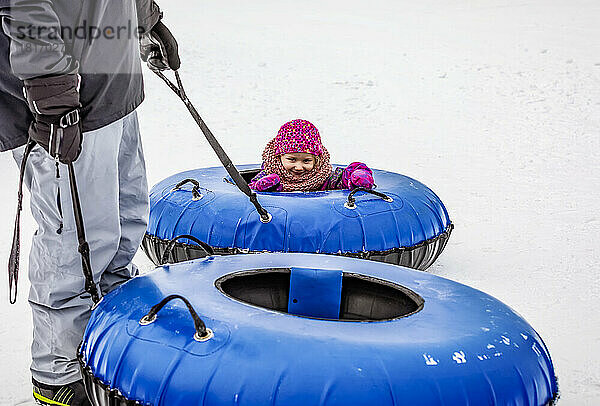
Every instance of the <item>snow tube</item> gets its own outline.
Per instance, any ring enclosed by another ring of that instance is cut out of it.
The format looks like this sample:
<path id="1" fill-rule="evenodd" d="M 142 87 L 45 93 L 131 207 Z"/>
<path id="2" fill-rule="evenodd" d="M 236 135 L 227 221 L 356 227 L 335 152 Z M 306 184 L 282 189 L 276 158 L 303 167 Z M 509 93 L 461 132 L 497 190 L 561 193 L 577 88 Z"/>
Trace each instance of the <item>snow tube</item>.
<path id="1" fill-rule="evenodd" d="M 330 255 L 269 253 L 250 255 L 217 256 L 160 267 L 146 275 L 131 280 L 104 297 L 92 313 L 78 355 L 88 392 L 95 406 L 155 405 L 246 405 L 301 406 L 372 405 L 551 405 L 558 391 L 551 357 L 541 338 L 526 321 L 505 304 L 478 290 L 434 275 L 389 264 Z"/>
<path id="2" fill-rule="evenodd" d="M 260 252 L 297 252 L 334 254 L 386 262 L 423 270 L 429 267 L 437 258 L 445 247 L 453 226 L 442 202 L 429 188 L 415 180 L 400 174 L 374 169 L 377 196 L 361 190 L 353 193 L 347 190 L 315 192 L 258 193 L 258 199 L 273 217 L 269 223 L 263 224 L 254 207 L 229 179 L 224 168 L 214 167 L 191 170 L 171 176 L 153 187 L 150 194 L 150 215 L 148 228 L 142 244 L 143 250 L 156 265 L 198 258 L 213 253 L 221 255 Z M 258 165 L 239 166 L 244 177 L 249 180 L 260 170 Z M 203 242 L 204 248 L 197 246 L 197 242 Z M 191 240 L 179 236 L 192 236 Z"/>

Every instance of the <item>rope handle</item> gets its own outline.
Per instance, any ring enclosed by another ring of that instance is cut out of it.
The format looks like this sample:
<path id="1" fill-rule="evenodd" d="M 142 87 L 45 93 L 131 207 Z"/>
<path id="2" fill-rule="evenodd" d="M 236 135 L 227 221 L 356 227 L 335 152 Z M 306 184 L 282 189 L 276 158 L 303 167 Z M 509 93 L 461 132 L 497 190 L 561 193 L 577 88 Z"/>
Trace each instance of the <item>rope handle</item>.
<path id="1" fill-rule="evenodd" d="M 163 80 L 169 87 L 182 101 L 185 105 L 224 167 L 227 172 L 232 178 L 235 184 L 242 193 L 246 194 L 260 216 L 261 222 L 268 223 L 271 221 L 272 217 L 264 207 L 259 203 L 255 192 L 250 189 L 248 184 L 243 178 L 222 147 L 203 120 L 186 94 L 183 85 L 180 75 L 178 71 L 174 71 L 176 83 L 174 83 L 159 70 L 152 71 Z"/>
<path id="2" fill-rule="evenodd" d="M 86 240 L 85 231 L 81 206 L 73 164 L 69 163 L 67 166 L 69 175 L 69 182 L 78 242 L 78 251 L 81 256 L 83 276 L 85 281 L 84 290 L 89 293 L 95 306 L 100 300 L 101 294 L 94 281 L 90 257 L 90 249 Z M 20 258 L 20 214 L 22 210 L 22 200 L 23 196 L 22 189 L 27 160 L 36 143 L 30 139 L 25 148 L 20 168 L 18 192 L 18 202 L 13 239 L 9 261 L 8 269 L 9 277 L 9 301 L 12 305 L 16 303 L 17 295 L 18 277 Z"/>
<path id="3" fill-rule="evenodd" d="M 192 190 L 192 200 L 199 200 L 203 197 L 201 193 L 199 191 L 200 186 L 198 181 L 194 179 L 188 178 L 183 180 L 176 184 L 176 186 L 171 189 L 171 191 L 175 191 L 181 189 L 181 187 L 187 183 L 192 183 L 193 185 L 191 192 Z"/>
<path id="4" fill-rule="evenodd" d="M 202 342 L 207 341 L 212 338 L 214 334 L 211 329 L 207 328 L 205 324 L 199 316 L 189 301 L 189 300 L 182 296 L 177 294 L 173 294 L 166 297 L 151 308 L 149 312 L 140 319 L 139 324 L 145 326 L 154 322 L 157 318 L 158 313 L 169 301 L 176 299 L 181 299 L 185 304 L 194 322 L 195 333 L 193 338 L 197 341 Z"/>
<path id="5" fill-rule="evenodd" d="M 90 256 L 90 250 L 89 245 L 86 239 L 84 222 L 76 179 L 74 166 L 72 162 L 67 165 L 69 177 L 71 197 L 76 228 L 76 233 L 78 241 L 78 251 L 80 254 L 82 263 L 82 267 L 85 283 L 84 288 L 91 296 L 93 303 L 96 304 L 100 301 L 101 293 L 97 285 L 95 284 L 93 274 Z"/>
<path id="6" fill-rule="evenodd" d="M 29 139 L 24 151 L 20 167 L 17 204 L 17 212 L 15 218 L 15 224 L 13 234 L 13 238 L 8 266 L 9 286 L 9 304 L 15 304 L 17 299 L 18 279 L 20 260 L 20 217 L 22 209 L 23 191 L 23 184 L 26 168 L 26 164 L 29 156 L 36 143 Z"/>
<path id="7" fill-rule="evenodd" d="M 191 235 L 183 234 L 175 237 L 170 240 L 161 258 L 161 264 L 167 263 L 170 254 L 176 243 L 178 239 L 185 238 L 194 241 L 199 247 L 203 249 L 207 256 L 211 256 L 214 255 L 214 251 L 212 247 L 208 244 Z"/>
<path id="8" fill-rule="evenodd" d="M 368 189 L 361 187 L 357 187 L 349 193 L 347 201 L 343 206 L 349 209 L 356 209 L 356 201 L 354 197 L 355 194 L 360 191 L 372 194 L 383 199 L 385 201 L 389 203 L 393 202 L 393 198 L 392 198 L 385 194 L 374 190 Z"/>

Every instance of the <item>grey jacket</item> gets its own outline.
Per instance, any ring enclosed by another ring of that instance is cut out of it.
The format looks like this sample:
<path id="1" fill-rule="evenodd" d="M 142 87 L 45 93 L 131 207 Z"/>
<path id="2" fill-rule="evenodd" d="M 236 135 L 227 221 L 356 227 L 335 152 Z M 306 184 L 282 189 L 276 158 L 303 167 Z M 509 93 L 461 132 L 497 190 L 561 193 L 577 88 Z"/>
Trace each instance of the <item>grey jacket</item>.
<path id="1" fill-rule="evenodd" d="M 135 109 L 144 99 L 141 66 L 139 58 L 138 37 L 140 33 L 150 30 L 160 18 L 160 10 L 152 0 L 0 0 L 0 14 L 3 34 L 0 32 L 0 150 L 12 149 L 24 144 L 27 138 L 27 128 L 32 119 L 22 94 L 22 80 L 35 77 L 78 72 L 82 78 L 80 93 L 83 132 L 98 129 L 123 117 Z"/>

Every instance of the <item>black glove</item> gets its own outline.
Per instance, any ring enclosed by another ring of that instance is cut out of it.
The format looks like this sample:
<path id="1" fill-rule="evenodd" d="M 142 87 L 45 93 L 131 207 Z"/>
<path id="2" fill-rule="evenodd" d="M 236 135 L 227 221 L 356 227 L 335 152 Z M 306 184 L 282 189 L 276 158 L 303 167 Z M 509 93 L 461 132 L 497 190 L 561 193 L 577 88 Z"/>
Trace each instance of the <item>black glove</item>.
<path id="1" fill-rule="evenodd" d="M 140 40 L 140 51 L 142 60 L 147 63 L 149 68 L 153 70 L 157 70 L 161 71 L 169 69 L 176 71 L 180 68 L 180 61 L 177 42 L 168 28 L 159 20 L 149 32 L 141 35 Z"/>
<path id="2" fill-rule="evenodd" d="M 24 93 L 30 109 L 34 117 L 29 129 L 29 137 L 43 148 L 54 158 L 65 164 L 73 162 L 77 159 L 81 151 L 82 134 L 79 110 L 80 106 L 79 95 L 80 76 L 76 74 L 67 74 L 63 75 L 28 79 L 24 81 Z"/>

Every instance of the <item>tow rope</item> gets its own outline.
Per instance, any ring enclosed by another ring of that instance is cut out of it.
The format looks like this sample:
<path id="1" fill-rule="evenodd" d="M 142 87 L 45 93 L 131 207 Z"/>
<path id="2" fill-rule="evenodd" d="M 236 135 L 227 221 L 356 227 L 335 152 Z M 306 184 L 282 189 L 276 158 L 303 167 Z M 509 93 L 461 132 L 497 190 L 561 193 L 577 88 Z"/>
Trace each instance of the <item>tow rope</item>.
<path id="1" fill-rule="evenodd" d="M 82 261 L 82 268 L 85 280 L 85 291 L 89 293 L 91 296 L 93 303 L 96 304 L 100 301 L 100 294 L 95 283 L 94 283 L 90 257 L 90 249 L 85 236 L 85 229 L 78 191 L 73 163 L 67 165 L 68 169 L 72 202 L 78 241 L 78 252 L 80 253 Z"/>
<path id="2" fill-rule="evenodd" d="M 262 207 L 258 201 L 256 193 L 251 190 L 248 184 L 234 165 L 220 144 L 205 123 L 189 99 L 186 94 L 178 71 L 174 71 L 177 85 L 171 81 L 159 70 L 152 69 L 152 71 L 160 77 L 173 91 L 183 102 L 198 125 L 224 167 L 240 191 L 248 196 L 250 201 L 254 206 L 260 216 L 261 223 L 269 223 L 272 218 L 271 214 Z"/>
<path id="3" fill-rule="evenodd" d="M 269 223 L 272 218 L 271 214 L 258 203 L 257 194 L 251 190 L 249 186 L 198 113 L 186 94 L 178 71 L 175 71 L 176 85 L 161 72 L 157 70 L 151 70 L 164 81 L 183 102 L 201 130 L 215 153 L 239 190 L 248 196 L 250 201 L 254 206 L 260 217 L 260 222 Z M 78 241 L 78 250 L 81 256 L 83 273 L 85 280 L 85 291 L 89 293 L 94 304 L 98 303 L 101 296 L 94 281 L 90 257 L 90 249 L 85 236 L 85 230 L 73 163 L 67 165 L 68 168 L 72 202 Z M 8 272 L 9 276 L 9 303 L 16 304 L 19 265 L 20 257 L 20 215 L 22 208 L 22 187 L 27 159 L 31 151 L 35 145 L 35 141 L 29 140 L 26 146 L 20 169 L 17 211 L 11 251 L 9 258 Z"/>
<path id="4" fill-rule="evenodd" d="M 98 303 L 100 299 L 100 294 L 93 279 L 93 274 L 91 265 L 89 245 L 86 240 L 84 223 L 76 181 L 75 171 L 72 163 L 67 164 L 69 176 L 69 181 L 78 242 L 78 252 L 81 254 L 83 275 L 85 280 L 84 290 L 89 293 L 94 304 Z M 25 148 L 23 157 L 21 161 L 18 190 L 18 200 L 13 239 L 8 267 L 9 281 L 9 300 L 10 304 L 16 304 L 20 253 L 20 214 L 22 210 L 22 202 L 23 196 L 22 189 L 27 160 L 31 151 L 36 144 L 33 140 L 29 140 Z M 57 178 L 59 175 L 57 165 Z"/>
<path id="5" fill-rule="evenodd" d="M 18 274 L 20 258 L 20 216 L 22 209 L 22 203 L 23 195 L 22 188 L 24 175 L 26 166 L 26 162 L 31 151 L 36 143 L 30 140 L 26 145 L 20 167 L 19 183 L 18 188 L 18 196 L 17 211 L 15 221 L 11 251 L 9 257 L 8 269 L 9 285 L 9 300 L 10 304 L 15 304 L 17 298 L 18 278 Z"/>

